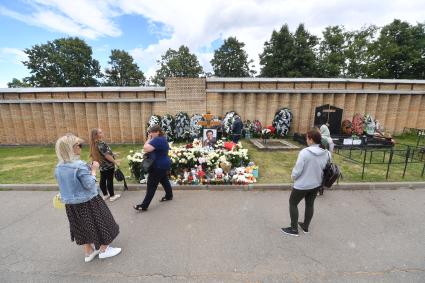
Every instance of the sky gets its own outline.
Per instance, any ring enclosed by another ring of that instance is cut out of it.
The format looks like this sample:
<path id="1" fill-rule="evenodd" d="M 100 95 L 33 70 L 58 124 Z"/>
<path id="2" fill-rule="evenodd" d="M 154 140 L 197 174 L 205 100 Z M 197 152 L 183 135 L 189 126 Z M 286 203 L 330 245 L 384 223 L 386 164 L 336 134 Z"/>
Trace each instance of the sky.
<path id="1" fill-rule="evenodd" d="M 342 25 L 348 30 L 356 30 L 369 25 L 383 26 L 397 19 L 414 24 L 425 23 L 425 0 L 321 0 L 154 0 L 118 0 L 0 0 L 0 88 L 4 88 L 14 78 L 21 79 L 29 75 L 29 71 L 21 62 L 27 59 L 23 49 L 65 37 L 76 36 L 86 41 L 93 51 L 93 58 L 99 61 L 104 70 L 106 66 L 112 49 L 121 49 L 130 53 L 147 77 L 153 76 L 158 67 L 157 62 L 168 48 L 177 49 L 182 45 L 188 46 L 191 52 L 196 54 L 205 72 L 212 72 L 210 63 L 215 49 L 219 48 L 225 39 L 232 36 L 245 43 L 245 50 L 259 71 L 258 55 L 263 51 L 264 42 L 270 39 L 273 30 L 277 30 L 286 23 L 293 33 L 299 24 L 303 23 L 308 31 L 320 37 L 325 27 L 333 25 Z"/>

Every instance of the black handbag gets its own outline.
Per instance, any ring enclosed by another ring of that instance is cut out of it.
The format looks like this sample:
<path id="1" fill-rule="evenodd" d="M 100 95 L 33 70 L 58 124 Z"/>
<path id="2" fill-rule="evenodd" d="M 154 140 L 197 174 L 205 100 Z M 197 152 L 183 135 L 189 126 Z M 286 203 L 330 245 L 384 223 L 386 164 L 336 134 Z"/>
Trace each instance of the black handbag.
<path id="1" fill-rule="evenodd" d="M 125 177 L 122 171 L 118 168 L 117 168 L 114 175 L 115 175 L 115 179 L 119 182 L 123 181 L 124 183 L 124 190 L 128 190 L 128 188 L 126 182 Z"/>
<path id="2" fill-rule="evenodd" d="M 149 155 L 150 154 L 144 154 L 143 159 L 141 165 L 144 172 L 150 172 L 150 171 L 152 168 L 154 161 Z"/>

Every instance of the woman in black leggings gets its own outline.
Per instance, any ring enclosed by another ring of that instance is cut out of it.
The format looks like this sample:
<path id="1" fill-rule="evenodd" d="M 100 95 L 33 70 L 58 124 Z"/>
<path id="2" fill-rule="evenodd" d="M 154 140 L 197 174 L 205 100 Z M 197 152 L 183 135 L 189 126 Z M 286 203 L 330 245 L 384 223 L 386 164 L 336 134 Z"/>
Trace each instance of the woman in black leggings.
<path id="1" fill-rule="evenodd" d="M 289 206 L 291 222 L 291 226 L 286 228 L 281 228 L 281 231 L 285 234 L 293 236 L 298 236 L 298 225 L 302 229 L 304 233 L 309 233 L 309 227 L 314 211 L 314 202 L 318 191 L 322 184 L 323 176 L 323 170 L 325 167 L 330 156 L 327 150 L 320 148 L 321 136 L 320 132 L 316 127 L 307 132 L 306 139 L 308 147 L 300 151 L 295 165 L 292 171 L 291 177 L 294 181 L 294 185 L 289 200 Z M 305 207 L 304 222 L 298 222 L 299 213 L 298 212 L 298 203 L 304 198 L 305 200 Z"/>
<path id="2" fill-rule="evenodd" d="M 90 156 L 92 160 L 100 163 L 100 179 L 99 186 L 102 191 L 104 200 L 110 199 L 111 202 L 114 201 L 120 197 L 120 195 L 114 193 L 113 178 L 114 180 L 115 165 L 118 165 L 115 159 L 115 155 L 112 151 L 110 147 L 103 141 L 104 135 L 102 129 L 96 128 L 91 130 L 90 143 Z"/>

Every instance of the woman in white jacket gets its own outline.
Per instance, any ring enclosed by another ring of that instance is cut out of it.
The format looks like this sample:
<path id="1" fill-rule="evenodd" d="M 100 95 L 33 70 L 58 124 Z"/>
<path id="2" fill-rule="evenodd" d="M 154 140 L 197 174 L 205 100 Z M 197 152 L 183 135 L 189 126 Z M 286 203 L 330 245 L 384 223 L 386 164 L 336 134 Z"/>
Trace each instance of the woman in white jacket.
<path id="1" fill-rule="evenodd" d="M 308 147 L 300 151 L 295 165 L 292 171 L 291 177 L 294 181 L 294 185 L 289 200 L 289 206 L 291 222 L 291 226 L 286 228 L 281 228 L 281 231 L 286 234 L 294 236 L 298 236 L 298 225 L 300 226 L 304 233 L 309 233 L 308 229 L 314 212 L 314 202 L 318 191 L 322 184 L 323 176 L 323 171 L 330 157 L 329 151 L 320 148 L 321 136 L 320 132 L 316 127 L 307 132 L 306 139 Z M 298 222 L 298 203 L 304 198 L 305 200 L 305 209 L 304 222 Z"/>

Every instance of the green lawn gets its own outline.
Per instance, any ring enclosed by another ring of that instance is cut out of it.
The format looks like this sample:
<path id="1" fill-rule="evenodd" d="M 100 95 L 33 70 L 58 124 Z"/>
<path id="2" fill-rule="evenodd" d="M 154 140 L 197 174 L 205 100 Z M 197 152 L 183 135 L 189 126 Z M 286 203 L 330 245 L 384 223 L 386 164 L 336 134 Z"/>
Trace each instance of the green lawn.
<path id="1" fill-rule="evenodd" d="M 19 146 L 15 147 L 0 147 L 0 184 L 39 183 L 56 183 L 53 174 L 56 163 L 57 162 L 53 146 Z M 251 158 L 259 167 L 260 176 L 257 183 L 286 183 L 291 182 L 290 177 L 291 170 L 295 163 L 299 151 L 258 151 L 252 144 L 247 141 L 243 141 L 244 146 L 249 149 L 249 153 Z M 364 180 L 361 179 L 362 169 L 362 165 L 351 161 L 339 155 L 335 155 L 334 158 L 337 164 L 341 167 L 344 177 L 343 182 L 374 181 L 385 181 L 386 169 L 386 165 L 368 165 L 365 170 L 365 176 Z M 424 181 L 425 177 L 421 177 L 421 173 L 423 166 L 423 164 L 409 164 L 407 170 L 405 178 L 401 179 L 404 165 L 392 165 L 390 169 L 389 181 Z M 128 164 L 126 157 L 130 150 L 140 149 L 143 145 L 111 145 L 113 151 L 120 154 L 121 168 L 126 176 L 130 175 Z M 416 145 L 416 140 L 414 136 L 403 136 L 396 138 L 397 144 L 397 148 L 401 148 L 400 144 L 405 144 Z M 84 146 L 82 159 L 88 160 L 88 148 Z M 135 183 L 135 181 L 130 180 L 129 183 Z M 382 157 L 375 156 L 377 159 Z M 359 154 L 355 152 L 352 154 Z"/>

